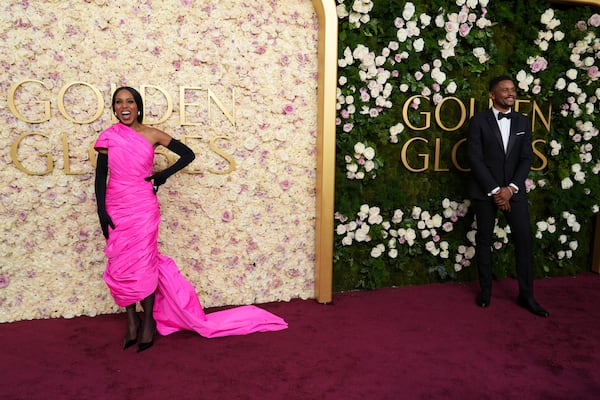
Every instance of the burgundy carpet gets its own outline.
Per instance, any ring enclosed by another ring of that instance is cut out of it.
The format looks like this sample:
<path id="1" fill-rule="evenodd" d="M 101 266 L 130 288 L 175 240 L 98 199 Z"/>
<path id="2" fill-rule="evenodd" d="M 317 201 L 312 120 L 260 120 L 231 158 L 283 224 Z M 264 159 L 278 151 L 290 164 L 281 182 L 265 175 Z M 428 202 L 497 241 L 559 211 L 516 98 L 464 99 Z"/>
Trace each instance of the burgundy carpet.
<path id="1" fill-rule="evenodd" d="M 600 276 L 590 273 L 571 277 L 536 280 L 537 299 L 552 315 L 547 319 L 537 317 L 516 306 L 516 281 L 508 279 L 496 282 L 490 309 L 479 309 L 473 302 L 478 289 L 475 283 L 453 283 L 336 294 L 331 305 L 319 304 L 312 300 L 264 304 L 265 308 L 285 318 L 290 325 L 286 331 L 207 340 L 187 331 L 156 339 L 154 347 L 138 355 L 133 347 L 125 351 L 120 348 L 125 326 L 125 314 L 88 318 L 25 321 L 0 325 L 0 399 L 118 399 L 411 399 L 598 399 L 600 395 Z"/>

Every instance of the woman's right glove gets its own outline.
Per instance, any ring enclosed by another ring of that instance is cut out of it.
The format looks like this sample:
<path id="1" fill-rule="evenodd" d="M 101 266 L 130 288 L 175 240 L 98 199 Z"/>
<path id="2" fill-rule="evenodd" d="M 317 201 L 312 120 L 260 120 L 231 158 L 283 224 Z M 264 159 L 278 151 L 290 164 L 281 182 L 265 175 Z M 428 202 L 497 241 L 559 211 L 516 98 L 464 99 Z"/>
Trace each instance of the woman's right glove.
<path id="1" fill-rule="evenodd" d="M 115 225 L 106 210 L 106 191 L 108 171 L 108 154 L 98 153 L 96 168 L 95 185 L 95 189 L 97 205 L 97 211 L 102 231 L 105 238 L 108 239 L 109 235 L 108 227 L 115 228 Z"/>

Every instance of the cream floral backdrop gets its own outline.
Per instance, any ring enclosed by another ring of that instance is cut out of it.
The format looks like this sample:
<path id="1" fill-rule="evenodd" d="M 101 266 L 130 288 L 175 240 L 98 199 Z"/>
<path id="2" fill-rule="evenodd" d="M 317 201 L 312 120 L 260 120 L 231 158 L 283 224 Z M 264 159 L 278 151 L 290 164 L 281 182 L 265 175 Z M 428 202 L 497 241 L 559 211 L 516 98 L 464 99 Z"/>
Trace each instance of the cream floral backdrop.
<path id="1" fill-rule="evenodd" d="M 36 318 L 101 314 L 118 311 L 102 279 L 105 262 L 103 238 L 97 220 L 93 186 L 94 153 L 89 151 L 99 132 L 111 124 L 110 97 L 115 86 L 127 85 L 139 88 L 145 85 L 145 121 L 187 142 L 198 155 L 188 171 L 172 177 L 158 192 L 163 217 L 159 246 L 162 252 L 172 257 L 197 290 L 205 307 L 313 297 L 314 287 L 314 251 L 316 135 L 317 21 L 311 0 L 268 1 L 200 0 L 122 2 L 98 0 L 81 2 L 43 1 L 16 2 L 0 0 L 0 322 Z M 163 168 L 169 159 L 158 155 L 155 167 Z M 45 103 L 49 102 L 50 115 L 46 118 Z M 182 87 L 185 106 L 179 104 Z"/>

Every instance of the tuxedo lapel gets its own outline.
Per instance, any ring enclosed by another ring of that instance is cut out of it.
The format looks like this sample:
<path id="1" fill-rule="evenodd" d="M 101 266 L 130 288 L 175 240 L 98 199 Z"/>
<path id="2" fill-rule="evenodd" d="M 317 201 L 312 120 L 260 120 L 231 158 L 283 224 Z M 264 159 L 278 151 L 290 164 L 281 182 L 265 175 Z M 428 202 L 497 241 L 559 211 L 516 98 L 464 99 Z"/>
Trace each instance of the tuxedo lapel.
<path id="1" fill-rule="evenodd" d="M 515 142 L 515 135 L 518 130 L 518 125 L 516 117 L 515 119 L 516 114 L 511 112 L 512 116 L 510 127 L 510 131 L 508 143 L 506 153 L 507 157 L 509 153 L 510 153 L 514 146 Z"/>
<path id="2" fill-rule="evenodd" d="M 491 131 L 495 137 L 499 146 L 501 150 L 504 154 L 504 147 L 502 139 L 502 136 L 496 119 L 492 110 L 490 108 L 487 113 L 486 119 Z"/>

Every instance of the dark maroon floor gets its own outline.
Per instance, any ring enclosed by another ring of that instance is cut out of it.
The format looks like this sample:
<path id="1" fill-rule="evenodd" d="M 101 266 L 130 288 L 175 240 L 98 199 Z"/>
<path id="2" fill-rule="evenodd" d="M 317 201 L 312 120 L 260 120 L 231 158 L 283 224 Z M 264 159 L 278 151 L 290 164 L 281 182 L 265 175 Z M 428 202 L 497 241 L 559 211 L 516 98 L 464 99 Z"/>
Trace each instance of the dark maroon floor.
<path id="1" fill-rule="evenodd" d="M 143 399 L 454 399 L 594 399 L 600 397 L 600 276 L 591 273 L 570 277 L 536 280 L 537 299 L 552 315 L 547 319 L 537 317 L 516 306 L 516 281 L 510 280 L 496 281 L 490 309 L 479 309 L 474 302 L 477 285 L 453 283 L 336 294 L 332 305 L 321 305 L 310 299 L 261 305 L 286 319 L 290 327 L 285 331 L 215 339 L 206 339 L 187 331 L 156 339 L 154 347 L 138 355 L 133 347 L 124 352 L 120 346 L 125 327 L 124 314 L 82 318 L 26 321 L 0 325 L 0 399 Z"/>

